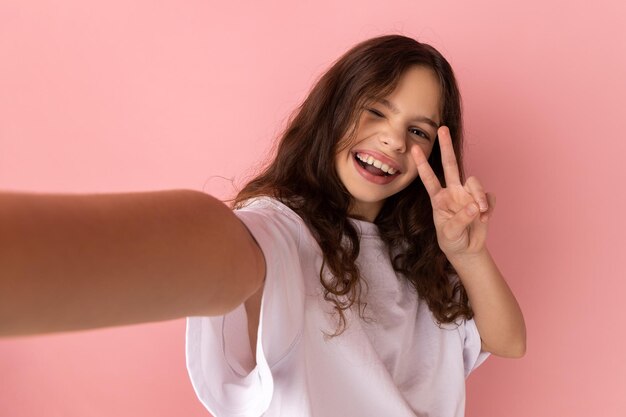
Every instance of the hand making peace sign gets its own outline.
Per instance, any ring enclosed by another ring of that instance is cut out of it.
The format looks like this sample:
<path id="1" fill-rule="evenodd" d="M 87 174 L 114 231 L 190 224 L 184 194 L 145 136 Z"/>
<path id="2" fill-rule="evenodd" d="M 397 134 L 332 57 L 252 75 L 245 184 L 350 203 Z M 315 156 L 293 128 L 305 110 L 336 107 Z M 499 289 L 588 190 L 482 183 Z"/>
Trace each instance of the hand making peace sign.
<path id="1" fill-rule="evenodd" d="M 420 177 L 430 197 L 433 210 L 433 215 L 439 246 L 449 259 L 452 256 L 476 254 L 485 248 L 488 220 L 495 206 L 495 197 L 489 193 L 485 193 L 482 186 L 476 177 L 470 177 L 462 184 L 449 130 L 446 126 L 438 128 L 438 135 L 446 184 L 444 189 L 428 162 L 425 155 L 419 146 L 413 146 L 411 152 L 417 166 Z"/>

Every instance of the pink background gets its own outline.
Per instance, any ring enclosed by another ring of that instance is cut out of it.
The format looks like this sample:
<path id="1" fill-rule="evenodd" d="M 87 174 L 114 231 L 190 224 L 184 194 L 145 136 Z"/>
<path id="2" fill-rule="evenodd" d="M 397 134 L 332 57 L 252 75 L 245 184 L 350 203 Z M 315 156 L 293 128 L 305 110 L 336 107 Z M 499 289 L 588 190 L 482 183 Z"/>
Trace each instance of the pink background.
<path id="1" fill-rule="evenodd" d="M 457 73 L 464 99 L 469 173 L 477 176 L 499 198 L 488 244 L 524 310 L 528 331 L 528 353 L 521 361 L 492 357 L 469 378 L 467 416 L 626 416 L 624 310 L 625 272 L 617 266 L 625 245 L 624 155 L 626 151 L 626 34 L 626 11 L 621 0 L 496 2 L 490 1 L 234 1 L 0 1 L 0 189 L 45 192 L 111 192 L 184 188 L 202 190 L 224 197 L 232 191 L 229 178 L 240 184 L 262 159 L 290 112 L 302 100 L 314 80 L 337 57 L 356 42 L 385 33 L 403 33 L 434 45 L 449 59 Z M 0 340 L 0 416 L 207 416 L 188 382 L 184 359 L 184 319 L 170 322 L 86 332 Z"/>

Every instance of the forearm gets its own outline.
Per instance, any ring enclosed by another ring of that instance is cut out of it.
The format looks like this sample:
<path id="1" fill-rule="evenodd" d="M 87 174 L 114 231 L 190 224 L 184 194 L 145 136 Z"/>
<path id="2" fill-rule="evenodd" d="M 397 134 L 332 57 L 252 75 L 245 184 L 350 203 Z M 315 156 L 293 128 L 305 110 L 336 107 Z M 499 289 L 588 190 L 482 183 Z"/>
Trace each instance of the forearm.
<path id="1" fill-rule="evenodd" d="M 473 255 L 449 259 L 456 270 L 467 292 L 474 314 L 474 318 L 483 342 L 484 349 L 496 355 L 506 357 L 520 357 L 524 355 L 526 348 L 526 330 L 522 312 L 514 296 L 487 249 Z"/>
<path id="2" fill-rule="evenodd" d="M 257 289 L 259 273 L 251 238 L 244 227 L 226 206 L 206 194 L 188 190 L 170 190 L 156 192 L 80 195 L 0 193 L 0 336 L 92 328 L 171 319 L 194 315 L 219 315 L 234 307 Z"/>

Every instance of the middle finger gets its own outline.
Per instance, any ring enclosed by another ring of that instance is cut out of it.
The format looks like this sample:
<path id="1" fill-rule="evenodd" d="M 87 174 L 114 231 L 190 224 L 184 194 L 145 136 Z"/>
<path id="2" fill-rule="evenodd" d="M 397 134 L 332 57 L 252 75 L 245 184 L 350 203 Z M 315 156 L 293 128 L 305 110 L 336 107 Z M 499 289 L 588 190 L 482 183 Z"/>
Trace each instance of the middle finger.
<path id="1" fill-rule="evenodd" d="M 450 132 L 447 126 L 443 126 L 438 129 L 438 136 L 440 145 L 443 169 L 446 182 L 446 185 L 460 185 L 460 177 L 459 170 L 451 138 Z"/>

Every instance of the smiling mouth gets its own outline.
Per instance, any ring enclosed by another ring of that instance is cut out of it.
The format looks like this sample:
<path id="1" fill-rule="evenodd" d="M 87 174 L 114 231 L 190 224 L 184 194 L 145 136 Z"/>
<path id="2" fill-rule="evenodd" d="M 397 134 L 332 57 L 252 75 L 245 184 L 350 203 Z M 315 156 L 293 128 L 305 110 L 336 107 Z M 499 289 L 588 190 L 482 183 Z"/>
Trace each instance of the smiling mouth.
<path id="1" fill-rule="evenodd" d="M 389 177 L 399 175 L 399 171 L 392 170 L 393 174 L 386 172 L 372 164 L 366 162 L 357 157 L 356 153 L 352 156 L 358 164 L 364 169 L 373 175 L 384 177 Z"/>

